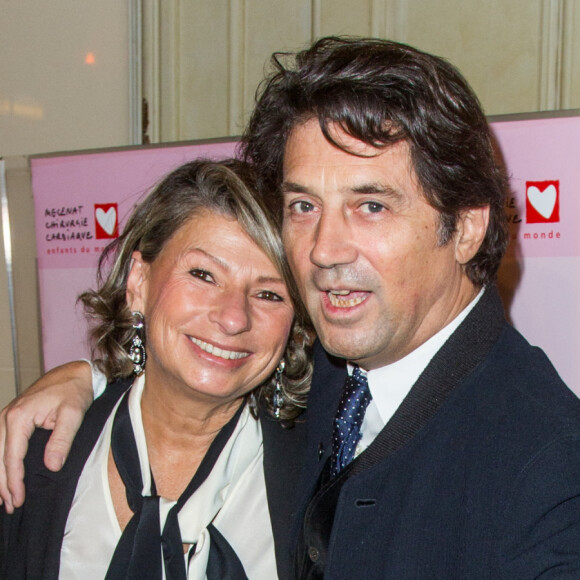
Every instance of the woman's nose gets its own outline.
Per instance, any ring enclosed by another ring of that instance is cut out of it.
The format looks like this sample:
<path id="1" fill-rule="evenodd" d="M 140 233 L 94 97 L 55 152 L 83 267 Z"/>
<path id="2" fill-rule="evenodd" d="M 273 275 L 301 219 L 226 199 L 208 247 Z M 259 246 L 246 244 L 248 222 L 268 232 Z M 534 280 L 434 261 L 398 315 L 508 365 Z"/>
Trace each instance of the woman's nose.
<path id="1" fill-rule="evenodd" d="M 218 324 L 224 333 L 234 335 L 250 330 L 251 326 L 251 321 L 250 306 L 248 303 L 247 297 L 243 292 L 235 291 L 222 293 L 218 299 L 210 314 L 210 321 Z"/>

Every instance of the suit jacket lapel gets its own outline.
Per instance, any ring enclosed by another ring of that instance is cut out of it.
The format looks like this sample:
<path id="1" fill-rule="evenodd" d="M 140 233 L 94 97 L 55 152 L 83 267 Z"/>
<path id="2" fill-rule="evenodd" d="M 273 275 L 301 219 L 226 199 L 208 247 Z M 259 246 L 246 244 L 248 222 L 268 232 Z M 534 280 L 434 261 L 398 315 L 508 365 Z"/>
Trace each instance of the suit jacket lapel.
<path id="1" fill-rule="evenodd" d="M 304 519 L 304 515 L 310 500 L 314 493 L 318 479 L 332 452 L 332 439 L 333 423 L 346 375 L 346 361 L 333 357 L 324 351 L 320 343 L 316 341 L 313 349 L 314 365 L 314 371 L 307 409 L 303 416 L 306 426 L 305 443 L 300 474 L 295 495 L 297 505 L 291 533 L 291 549 L 294 561 L 294 552 Z"/>
<path id="2" fill-rule="evenodd" d="M 484 293 L 480 300 L 466 318 L 431 360 L 395 413 L 370 446 L 353 462 L 351 476 L 368 468 L 395 452 L 412 439 L 417 432 L 431 419 L 455 389 L 486 357 L 497 341 L 505 326 L 505 317 L 502 303 L 495 287 L 490 287 Z"/>
<path id="3" fill-rule="evenodd" d="M 312 478 L 316 481 L 332 451 L 333 424 L 346 376 L 346 361 L 331 356 L 325 352 L 317 340 L 314 350 L 314 373 L 312 383 L 313 387 L 309 396 L 308 409 L 306 415 L 308 423 L 308 443 L 307 454 L 305 458 L 302 482 L 306 484 L 303 489 L 312 488 Z"/>
<path id="4" fill-rule="evenodd" d="M 278 422 L 261 410 L 260 417 L 262 428 L 264 444 L 264 472 L 269 510 L 275 545 L 276 561 L 279 578 L 283 579 L 290 578 L 292 562 L 290 549 L 292 525 L 296 517 L 296 502 L 295 493 L 302 468 L 306 438 L 306 423 L 301 416 L 292 429 L 285 429 Z"/>

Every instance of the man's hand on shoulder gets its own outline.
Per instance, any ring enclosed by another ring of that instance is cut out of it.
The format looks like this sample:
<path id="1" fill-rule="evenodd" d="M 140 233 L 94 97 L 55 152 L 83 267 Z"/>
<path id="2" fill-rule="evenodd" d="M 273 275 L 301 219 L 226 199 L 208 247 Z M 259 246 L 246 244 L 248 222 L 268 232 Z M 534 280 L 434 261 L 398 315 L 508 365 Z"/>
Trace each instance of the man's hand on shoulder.
<path id="1" fill-rule="evenodd" d="M 8 514 L 23 504 L 25 496 L 24 481 L 24 465 L 23 461 L 28 449 L 28 441 L 37 427 L 53 430 L 45 451 L 45 463 L 48 469 L 55 471 L 60 470 L 68 455 L 72 442 L 86 411 L 93 400 L 92 378 L 91 367 L 87 362 L 80 361 L 66 364 L 52 370 L 42 377 L 0 412 L 0 452 L 2 459 L 0 463 L 0 497 Z"/>

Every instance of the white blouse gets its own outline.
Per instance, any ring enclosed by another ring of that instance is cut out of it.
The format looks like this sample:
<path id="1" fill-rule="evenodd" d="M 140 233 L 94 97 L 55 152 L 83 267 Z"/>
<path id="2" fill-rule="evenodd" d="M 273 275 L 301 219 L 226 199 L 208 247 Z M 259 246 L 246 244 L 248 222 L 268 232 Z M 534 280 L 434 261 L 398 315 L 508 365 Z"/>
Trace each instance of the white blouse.
<path id="1" fill-rule="evenodd" d="M 206 528 L 211 522 L 230 544 L 243 564 L 247 577 L 253 580 L 271 580 L 277 578 L 272 530 L 269 516 L 263 468 L 263 451 L 261 425 L 252 417 L 246 405 L 233 433 L 223 449 L 210 474 L 179 512 L 178 517 L 183 543 L 196 544 L 195 555 L 184 554 L 188 580 L 204 580 L 209 553 L 210 536 Z M 113 419 L 119 403 L 117 403 L 82 471 L 67 522 L 61 552 L 60 579 L 103 580 L 122 532 L 116 517 L 109 485 L 107 468 Z M 140 405 L 145 379 L 143 374 L 135 382 L 129 394 L 129 411 L 137 444 L 144 486 L 143 495 L 150 495 L 151 477 Z M 160 498 L 160 527 L 162 530 L 168 513 L 176 502 Z"/>

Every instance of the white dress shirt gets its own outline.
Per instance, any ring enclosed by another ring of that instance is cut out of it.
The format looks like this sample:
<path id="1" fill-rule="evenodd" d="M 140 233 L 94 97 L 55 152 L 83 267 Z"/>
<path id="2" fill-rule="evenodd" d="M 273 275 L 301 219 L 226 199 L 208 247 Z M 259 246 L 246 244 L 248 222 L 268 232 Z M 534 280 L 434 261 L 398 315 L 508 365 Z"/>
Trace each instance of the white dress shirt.
<path id="1" fill-rule="evenodd" d="M 184 554 L 187 580 L 205 580 L 211 540 L 206 526 L 211 522 L 226 539 L 241 561 L 249 578 L 259 580 L 271 580 L 277 578 L 273 537 L 268 508 L 263 467 L 263 450 L 261 424 L 252 417 L 246 405 L 233 432 L 208 476 L 179 512 L 178 521 L 184 544 L 196 544 L 195 554 Z M 109 484 L 108 463 L 112 429 L 117 403 L 81 473 L 67 521 L 61 552 L 60 579 L 100 580 L 105 577 L 111 560 L 122 533 L 114 507 Z M 144 495 L 151 494 L 151 473 L 141 412 L 141 397 L 145 382 L 145 374 L 136 379 L 129 396 L 129 411 L 136 441 L 144 486 Z M 164 525 L 169 511 L 177 502 L 160 498 L 160 530 Z"/>
<path id="2" fill-rule="evenodd" d="M 365 415 L 362 427 L 362 437 L 357 446 L 356 456 L 369 446 L 394 414 L 430 361 L 466 317 L 482 296 L 485 289 L 482 289 L 474 299 L 447 325 L 423 344 L 403 358 L 389 365 L 368 371 L 361 369 L 366 374 L 372 398 Z M 349 362 L 347 366 L 348 374 L 352 373 L 352 366 Z"/>

